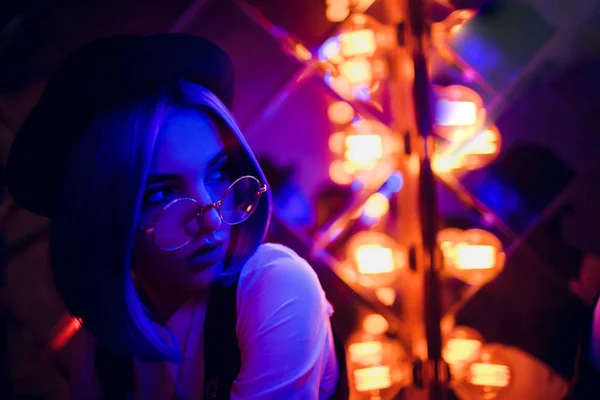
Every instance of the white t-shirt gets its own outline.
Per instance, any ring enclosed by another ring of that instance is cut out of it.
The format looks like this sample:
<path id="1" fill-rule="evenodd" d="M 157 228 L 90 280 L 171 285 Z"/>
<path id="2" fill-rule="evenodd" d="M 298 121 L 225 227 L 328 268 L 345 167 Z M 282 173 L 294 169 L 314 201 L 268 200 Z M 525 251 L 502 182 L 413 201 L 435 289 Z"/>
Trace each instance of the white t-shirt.
<path id="1" fill-rule="evenodd" d="M 316 275 L 308 263 L 287 247 L 274 244 L 263 244 L 246 263 L 242 269 L 237 289 L 237 316 L 236 331 L 242 358 L 241 370 L 232 387 L 231 399 L 307 399 L 327 399 L 333 394 L 338 378 L 338 368 L 329 318 L 334 311 L 327 300 Z M 135 380 L 134 399 L 202 399 L 204 386 L 204 336 L 203 332 L 206 309 L 205 303 L 192 298 L 175 313 L 166 324 L 173 333 L 183 354 L 183 361 L 178 364 L 168 362 L 146 363 L 134 360 Z M 95 398 L 90 396 L 91 386 L 82 384 L 85 379 L 77 379 L 77 369 L 72 380 L 72 399 Z M 93 369 L 93 354 L 90 362 Z"/>

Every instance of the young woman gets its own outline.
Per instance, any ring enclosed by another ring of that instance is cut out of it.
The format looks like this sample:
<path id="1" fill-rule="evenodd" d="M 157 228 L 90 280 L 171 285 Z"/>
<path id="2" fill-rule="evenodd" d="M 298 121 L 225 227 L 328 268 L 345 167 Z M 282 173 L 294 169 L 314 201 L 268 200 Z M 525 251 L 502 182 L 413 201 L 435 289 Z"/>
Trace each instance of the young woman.
<path id="1" fill-rule="evenodd" d="M 42 96 L 16 136 L 7 165 L 8 185 L 14 199 L 27 209 L 52 218 L 51 257 L 55 285 L 71 313 L 83 320 L 84 330 L 78 339 L 81 348 L 71 378 L 72 398 L 200 399 L 205 398 L 258 399 L 325 399 L 344 392 L 344 366 L 338 366 L 329 317 L 333 313 L 313 269 L 290 249 L 275 244 L 262 244 L 269 223 L 271 199 L 263 173 L 231 115 L 233 86 L 231 62 L 222 50 L 204 39 L 185 35 L 166 34 L 146 37 L 118 36 L 91 43 L 69 57 L 49 82 Z"/>

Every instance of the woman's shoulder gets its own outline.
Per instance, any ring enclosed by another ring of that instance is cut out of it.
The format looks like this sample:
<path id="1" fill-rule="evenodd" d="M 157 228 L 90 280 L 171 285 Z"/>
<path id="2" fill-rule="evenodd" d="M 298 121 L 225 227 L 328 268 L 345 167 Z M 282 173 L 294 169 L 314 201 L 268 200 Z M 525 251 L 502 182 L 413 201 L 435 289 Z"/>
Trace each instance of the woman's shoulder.
<path id="1" fill-rule="evenodd" d="M 317 275 L 309 263 L 290 248 L 277 244 L 268 243 L 260 246 L 255 253 L 246 263 L 241 272 L 237 288 L 238 338 L 243 335 L 240 331 L 248 332 L 249 327 L 263 328 L 271 324 L 278 324 L 284 320 L 289 321 L 293 327 L 297 325 L 292 321 L 300 321 L 308 326 L 319 325 L 333 313 L 333 309 L 327 300 Z"/>
<path id="2" fill-rule="evenodd" d="M 275 286 L 281 289 L 286 289 L 291 296 L 301 290 L 305 292 L 313 292 L 320 297 L 322 290 L 319 280 L 315 272 L 308 262 L 291 249 L 283 245 L 271 243 L 267 243 L 261 245 L 256 251 L 254 255 L 250 257 L 242 269 L 238 286 L 238 293 L 256 289 L 266 289 Z"/>
<path id="3" fill-rule="evenodd" d="M 288 271 L 294 270 L 312 275 L 314 271 L 307 261 L 301 257 L 293 250 L 283 245 L 274 243 L 266 243 L 259 246 L 253 255 L 248 259 L 241 272 L 240 279 L 244 279 L 250 275 L 259 275 L 268 274 L 274 270 L 278 270 L 282 269 Z"/>
<path id="4" fill-rule="evenodd" d="M 279 259 L 292 259 L 301 262 L 306 263 L 306 261 L 298 255 L 295 251 L 288 247 L 284 245 L 275 243 L 262 243 L 257 249 L 253 255 L 249 260 L 260 261 L 266 262 Z"/>

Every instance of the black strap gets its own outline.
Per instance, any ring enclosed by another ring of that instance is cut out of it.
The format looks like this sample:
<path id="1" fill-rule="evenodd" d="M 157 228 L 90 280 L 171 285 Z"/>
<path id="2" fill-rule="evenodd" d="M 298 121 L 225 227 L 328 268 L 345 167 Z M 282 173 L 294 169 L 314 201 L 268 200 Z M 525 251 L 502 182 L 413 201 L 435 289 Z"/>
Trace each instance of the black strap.
<path id="1" fill-rule="evenodd" d="M 241 355 L 238 344 L 236 330 L 237 315 L 236 304 L 236 295 L 238 280 L 228 286 L 218 283 L 211 285 L 210 294 L 204 330 L 205 336 L 204 350 L 205 380 L 204 392 L 206 400 L 225 400 L 230 398 L 230 394 L 233 383 L 241 368 Z"/>
<path id="2" fill-rule="evenodd" d="M 211 285 L 210 294 L 204 330 L 205 338 L 204 354 L 205 374 L 205 380 L 204 391 L 206 399 L 229 399 L 232 385 L 241 368 L 241 356 L 237 341 L 236 328 L 237 313 L 236 308 L 236 295 L 237 281 L 228 287 L 217 283 Z M 107 348 L 98 345 L 96 349 L 95 362 L 96 372 L 103 390 L 105 399 L 118 400 L 125 400 L 133 390 L 134 379 L 133 372 L 133 361 L 131 357 L 119 357 Z"/>
<path id="3" fill-rule="evenodd" d="M 94 363 L 98 379 L 103 392 L 103 399 L 126 400 L 133 391 L 134 379 L 134 374 L 133 359 L 130 357 L 120 357 L 104 346 L 98 344 L 96 347 Z"/>
<path id="4" fill-rule="evenodd" d="M 349 399 L 350 393 L 347 371 L 346 354 L 344 344 L 336 334 L 332 327 L 337 361 L 338 362 L 339 376 L 335 391 L 330 400 L 345 400 Z"/>

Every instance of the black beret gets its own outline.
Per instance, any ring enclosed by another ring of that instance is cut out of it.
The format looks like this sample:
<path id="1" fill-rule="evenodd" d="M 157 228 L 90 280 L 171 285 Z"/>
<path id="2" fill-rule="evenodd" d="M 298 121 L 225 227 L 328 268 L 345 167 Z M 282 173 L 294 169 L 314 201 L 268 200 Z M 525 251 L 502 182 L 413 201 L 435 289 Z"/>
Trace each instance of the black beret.
<path id="1" fill-rule="evenodd" d="M 183 80 L 199 84 L 214 93 L 230 109 L 233 101 L 233 69 L 230 59 L 222 49 L 205 39 L 185 34 L 160 34 L 149 36 L 121 35 L 102 39 L 86 45 L 68 57 L 49 80 L 40 99 L 20 128 L 13 142 L 5 172 L 6 183 L 9 191 L 17 203 L 27 210 L 48 217 L 52 217 L 60 194 L 65 166 L 71 150 L 94 116 L 103 111 L 153 95 L 162 88 L 177 81 Z"/>

